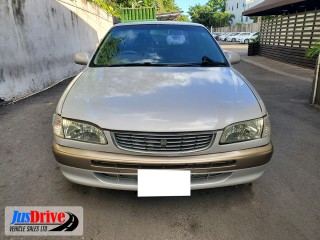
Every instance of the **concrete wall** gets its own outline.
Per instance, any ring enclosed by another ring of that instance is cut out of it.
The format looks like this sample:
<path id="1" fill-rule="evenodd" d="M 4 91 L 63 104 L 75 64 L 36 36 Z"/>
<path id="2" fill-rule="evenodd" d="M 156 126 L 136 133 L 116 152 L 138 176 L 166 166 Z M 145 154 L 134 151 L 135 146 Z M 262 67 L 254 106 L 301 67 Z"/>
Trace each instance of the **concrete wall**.
<path id="1" fill-rule="evenodd" d="M 83 68 L 73 63 L 73 57 L 76 52 L 87 51 L 93 51 L 99 41 L 113 24 L 113 17 L 97 7 L 83 0 L 0 0 L 0 99 L 7 101 L 14 100 L 39 91 L 79 72 Z"/>

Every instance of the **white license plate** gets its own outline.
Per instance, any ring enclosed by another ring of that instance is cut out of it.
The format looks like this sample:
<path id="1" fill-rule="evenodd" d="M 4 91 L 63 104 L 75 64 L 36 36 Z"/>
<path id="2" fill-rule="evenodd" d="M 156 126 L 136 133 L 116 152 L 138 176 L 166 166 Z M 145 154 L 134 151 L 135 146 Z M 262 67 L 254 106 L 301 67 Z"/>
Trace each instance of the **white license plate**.
<path id="1" fill-rule="evenodd" d="M 144 197 L 167 196 L 191 196 L 191 175 L 189 170 L 156 170 L 138 169 L 138 197 Z"/>

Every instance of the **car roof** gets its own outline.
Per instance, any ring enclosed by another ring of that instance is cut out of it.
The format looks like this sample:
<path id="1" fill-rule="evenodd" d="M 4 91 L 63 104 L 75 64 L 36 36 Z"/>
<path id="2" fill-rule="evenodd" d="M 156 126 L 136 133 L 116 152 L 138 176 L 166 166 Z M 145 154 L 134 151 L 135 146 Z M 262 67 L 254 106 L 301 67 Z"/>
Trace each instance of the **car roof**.
<path id="1" fill-rule="evenodd" d="M 135 22 L 119 23 L 113 26 L 117 26 L 134 25 L 147 25 L 145 24 L 152 25 L 160 25 L 158 24 L 165 25 L 183 25 L 198 26 L 205 27 L 201 24 L 188 22 L 170 21 L 143 21 L 139 22 Z"/>

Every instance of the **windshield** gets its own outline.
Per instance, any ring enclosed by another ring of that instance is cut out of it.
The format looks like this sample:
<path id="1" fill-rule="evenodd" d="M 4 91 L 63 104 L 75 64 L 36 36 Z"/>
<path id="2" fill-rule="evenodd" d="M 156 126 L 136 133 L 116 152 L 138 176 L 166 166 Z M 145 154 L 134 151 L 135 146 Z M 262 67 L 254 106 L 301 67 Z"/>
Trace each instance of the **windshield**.
<path id="1" fill-rule="evenodd" d="M 114 27 L 107 35 L 99 47 L 94 56 L 90 66 L 94 67 L 111 66 L 132 66 L 140 64 L 149 65 L 177 65 L 203 63 L 203 61 L 211 64 L 202 64 L 206 66 L 213 66 L 212 62 L 227 66 L 228 64 L 221 50 L 209 32 L 204 28 L 200 26 L 180 25 L 148 24 L 142 25 L 126 25 Z"/>

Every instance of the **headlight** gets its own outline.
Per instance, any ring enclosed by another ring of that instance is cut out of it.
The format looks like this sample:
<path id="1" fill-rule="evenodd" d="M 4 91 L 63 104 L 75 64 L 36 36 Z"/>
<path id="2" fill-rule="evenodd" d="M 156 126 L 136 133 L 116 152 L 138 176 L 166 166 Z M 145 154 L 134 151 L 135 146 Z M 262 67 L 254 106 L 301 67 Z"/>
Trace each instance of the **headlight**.
<path id="1" fill-rule="evenodd" d="M 107 142 L 104 133 L 98 128 L 90 124 L 74 121 L 75 120 L 64 119 L 60 116 L 58 114 L 54 114 L 53 117 L 53 130 L 56 135 L 63 138 L 75 140 L 85 142 L 95 143 L 102 144 L 106 144 Z"/>
<path id="2" fill-rule="evenodd" d="M 245 121 L 233 124 L 225 128 L 225 129 L 221 137 L 220 142 L 222 144 L 233 143 L 251 140 L 263 138 L 271 136 L 270 135 L 271 129 L 268 114 L 266 117 L 252 120 Z"/>

